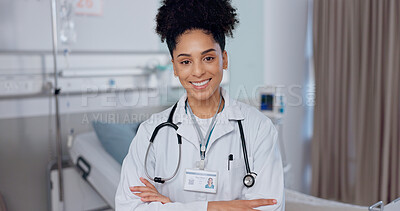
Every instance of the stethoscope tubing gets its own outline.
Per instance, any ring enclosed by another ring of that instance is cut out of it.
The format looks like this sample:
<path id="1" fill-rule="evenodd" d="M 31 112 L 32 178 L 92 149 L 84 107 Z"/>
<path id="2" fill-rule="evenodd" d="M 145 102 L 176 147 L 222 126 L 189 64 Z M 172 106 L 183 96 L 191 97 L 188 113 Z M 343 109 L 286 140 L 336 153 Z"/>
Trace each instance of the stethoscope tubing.
<path id="1" fill-rule="evenodd" d="M 179 146 L 179 150 L 178 161 L 177 166 L 172 176 L 171 176 L 167 178 L 156 177 L 152 178 L 149 174 L 147 168 L 147 162 L 148 154 L 150 149 L 153 144 L 151 141 L 146 151 L 145 160 L 145 166 L 144 164 L 145 172 L 146 176 L 153 181 L 159 183 L 163 183 L 170 180 L 175 177 L 179 169 L 181 160 L 181 143 L 177 145 Z"/>
<path id="2" fill-rule="evenodd" d="M 172 109 L 171 113 L 167 121 L 167 122 L 162 123 L 155 128 L 153 133 L 150 139 L 150 142 L 147 148 L 145 156 L 144 168 L 146 176 L 153 181 L 159 183 L 163 183 L 170 180 L 175 177 L 179 169 L 181 160 L 181 150 L 182 140 L 181 136 L 177 133 L 179 151 L 178 160 L 177 166 L 172 176 L 168 177 L 169 178 L 154 177 L 154 178 L 149 175 L 147 168 L 147 164 L 148 154 L 156 136 L 159 130 L 164 127 L 171 127 L 175 129 L 176 130 L 178 130 L 178 126 L 172 122 L 172 118 L 173 114 L 174 113 L 177 106 L 177 102 Z"/>
<path id="3" fill-rule="evenodd" d="M 251 174 L 250 168 L 248 160 L 247 149 L 246 147 L 244 134 L 242 125 L 240 120 L 239 119 L 238 124 L 239 126 L 242 146 L 242 149 L 244 157 L 245 165 L 247 174 Z"/>

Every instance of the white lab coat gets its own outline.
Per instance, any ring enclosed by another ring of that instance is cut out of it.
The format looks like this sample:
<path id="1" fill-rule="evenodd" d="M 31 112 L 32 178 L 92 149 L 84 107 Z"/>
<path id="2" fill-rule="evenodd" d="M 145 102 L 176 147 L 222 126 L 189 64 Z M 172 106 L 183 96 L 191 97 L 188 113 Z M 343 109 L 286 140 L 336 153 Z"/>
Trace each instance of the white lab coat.
<path id="1" fill-rule="evenodd" d="M 186 95 L 182 96 L 178 103 L 173 119 L 174 123 L 178 125 L 177 133 L 182 136 L 182 157 L 180 167 L 176 176 L 164 184 L 154 184 L 159 193 L 170 198 L 172 203 L 162 204 L 158 202 L 144 203 L 128 189 L 132 186 L 144 186 L 138 178 L 143 177 L 149 180 L 144 173 L 144 159 L 149 140 L 155 127 L 161 123 L 167 120 L 172 107 L 151 117 L 140 125 L 136 136 L 133 140 L 128 153 L 123 162 L 120 180 L 115 199 L 116 211 L 139 210 L 207 210 L 208 201 L 214 201 L 244 199 L 257 199 L 262 198 L 275 199 L 279 202 L 275 205 L 256 208 L 263 210 L 284 210 L 284 187 L 282 163 L 278 145 L 277 131 L 270 120 L 256 109 L 248 105 L 230 99 L 226 91 L 222 89 L 222 94 L 225 100 L 225 107 L 218 117 L 206 151 L 205 170 L 218 171 L 218 185 L 216 194 L 185 191 L 183 187 L 184 183 L 185 169 L 192 169 L 196 168 L 196 162 L 200 160 L 200 144 L 196 130 L 189 115 L 185 110 Z M 149 153 L 147 168 L 150 176 L 169 177 L 175 170 L 178 158 L 178 148 L 176 132 L 170 126 L 160 130 Z M 239 128 L 236 120 L 242 120 L 251 171 L 257 173 L 256 181 L 253 187 L 249 188 L 244 186 L 243 181 L 246 171 L 244 162 Z M 228 172 L 228 155 L 233 153 L 234 159 L 230 164 L 230 168 Z"/>

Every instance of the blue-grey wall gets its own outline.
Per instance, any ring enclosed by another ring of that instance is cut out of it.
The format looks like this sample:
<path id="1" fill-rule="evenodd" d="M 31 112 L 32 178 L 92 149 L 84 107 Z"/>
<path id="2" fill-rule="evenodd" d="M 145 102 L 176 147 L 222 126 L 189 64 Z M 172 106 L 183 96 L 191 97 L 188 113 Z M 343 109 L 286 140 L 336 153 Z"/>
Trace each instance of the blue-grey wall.
<path id="1" fill-rule="evenodd" d="M 263 6 L 263 0 L 254 0 L 250 1 L 236 0 L 232 3 L 237 7 L 240 20 L 239 25 L 235 31 L 233 39 L 228 39 L 227 50 L 229 55 L 230 87 L 230 93 L 232 97 L 245 100 L 254 98 L 254 90 L 256 88 L 264 83 L 264 39 L 263 35 L 264 31 Z"/>

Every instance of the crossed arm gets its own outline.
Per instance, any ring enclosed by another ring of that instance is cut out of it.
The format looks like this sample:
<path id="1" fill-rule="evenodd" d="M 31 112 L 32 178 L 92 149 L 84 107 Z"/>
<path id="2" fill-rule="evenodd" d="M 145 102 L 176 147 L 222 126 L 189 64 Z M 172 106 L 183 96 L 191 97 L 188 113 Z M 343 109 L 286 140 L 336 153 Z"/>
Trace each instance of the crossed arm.
<path id="1" fill-rule="evenodd" d="M 272 205 L 276 204 L 278 202 L 274 199 L 256 199 L 252 200 L 243 200 L 221 201 L 216 201 L 208 202 L 208 206 L 207 211 L 227 210 L 233 210 L 231 211 L 238 210 L 255 210 L 256 207 Z M 152 184 L 146 179 L 140 176 L 140 181 L 146 186 L 136 186 L 130 187 L 130 191 L 135 195 L 141 198 L 141 201 L 146 202 L 161 202 L 162 204 L 171 203 L 171 200 L 167 197 L 159 193 L 153 184 Z"/>

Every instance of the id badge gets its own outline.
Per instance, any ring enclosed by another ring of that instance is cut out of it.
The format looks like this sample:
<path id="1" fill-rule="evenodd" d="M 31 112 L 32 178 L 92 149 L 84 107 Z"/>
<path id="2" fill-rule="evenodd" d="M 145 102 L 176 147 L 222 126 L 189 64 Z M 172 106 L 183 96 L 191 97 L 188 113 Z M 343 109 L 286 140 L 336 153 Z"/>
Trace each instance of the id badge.
<path id="1" fill-rule="evenodd" d="M 209 171 L 194 169 L 186 169 L 185 175 L 185 179 L 184 190 L 191 191 L 201 192 L 212 193 L 216 193 L 218 184 L 217 176 L 217 172 Z"/>

